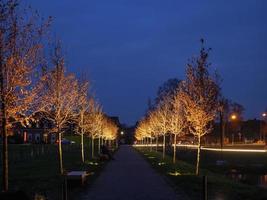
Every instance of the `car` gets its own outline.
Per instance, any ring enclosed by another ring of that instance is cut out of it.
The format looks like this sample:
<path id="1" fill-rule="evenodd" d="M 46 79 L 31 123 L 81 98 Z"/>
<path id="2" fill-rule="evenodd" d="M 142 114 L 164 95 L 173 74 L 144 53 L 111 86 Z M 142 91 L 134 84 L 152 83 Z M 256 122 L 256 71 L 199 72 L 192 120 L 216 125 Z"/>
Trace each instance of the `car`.
<path id="1" fill-rule="evenodd" d="M 75 144 L 75 141 L 72 141 L 65 138 L 62 138 L 61 143 L 62 144 L 70 145 L 71 144 Z M 58 143 L 58 140 L 55 142 Z"/>

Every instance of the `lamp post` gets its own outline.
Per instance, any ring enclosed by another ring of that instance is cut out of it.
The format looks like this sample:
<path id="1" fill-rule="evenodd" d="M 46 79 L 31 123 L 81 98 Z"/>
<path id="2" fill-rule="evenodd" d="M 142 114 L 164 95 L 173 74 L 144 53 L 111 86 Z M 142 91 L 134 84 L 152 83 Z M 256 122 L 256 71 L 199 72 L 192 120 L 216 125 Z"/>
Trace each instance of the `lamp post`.
<path id="1" fill-rule="evenodd" d="M 234 114 L 231 115 L 231 120 L 233 120 L 233 121 L 237 119 L 237 116 Z"/>
<path id="2" fill-rule="evenodd" d="M 232 122 L 232 124 L 235 120 L 236 122 L 237 116 L 236 114 L 232 114 L 230 117 L 230 119 Z M 234 145 L 234 132 L 232 132 L 232 145 Z M 233 128 L 235 127 L 233 126 L 232 126 Z M 233 129 L 233 131 L 234 131 L 234 130 Z"/>
<path id="3" fill-rule="evenodd" d="M 263 113 L 262 114 L 263 122 L 263 126 L 259 128 L 263 129 L 262 130 L 262 136 L 264 144 L 266 144 L 265 139 L 265 126 L 264 125 L 266 124 L 264 124 L 267 117 L 267 113 L 265 112 Z"/>

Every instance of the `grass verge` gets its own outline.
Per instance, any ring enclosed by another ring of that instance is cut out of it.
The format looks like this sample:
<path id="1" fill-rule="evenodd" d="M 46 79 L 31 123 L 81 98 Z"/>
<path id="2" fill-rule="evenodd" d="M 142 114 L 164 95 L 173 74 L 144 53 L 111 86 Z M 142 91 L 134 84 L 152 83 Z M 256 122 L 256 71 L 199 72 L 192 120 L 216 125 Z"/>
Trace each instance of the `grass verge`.
<path id="1" fill-rule="evenodd" d="M 202 185 L 203 175 L 208 176 L 208 199 L 217 200 L 262 200 L 267 199 L 267 190 L 256 186 L 247 185 L 236 181 L 231 180 L 220 174 L 212 172 L 209 170 L 201 169 L 201 176 L 194 176 L 195 166 L 186 162 L 179 160 L 174 164 L 172 162 L 172 157 L 166 156 L 165 160 L 162 160 L 162 156 L 160 152 L 150 151 L 144 148 L 136 148 L 145 158 L 152 166 L 155 169 L 160 173 L 167 177 L 178 192 L 181 190 L 189 197 L 189 199 L 197 200 L 201 199 L 202 195 Z"/>
<path id="2" fill-rule="evenodd" d="M 57 146 L 55 145 L 44 145 L 41 149 L 41 145 L 9 145 L 9 191 L 24 191 L 32 200 L 37 195 L 45 197 L 45 199 L 54 200 L 58 200 L 62 198 L 62 186 L 63 180 L 59 173 L 58 167 Z M 63 145 L 63 166 L 66 171 L 71 171 L 76 170 L 81 171 L 85 171 L 89 174 L 87 183 L 82 187 L 68 188 L 68 199 L 77 199 L 83 191 L 88 189 L 88 188 L 102 171 L 106 163 L 98 160 L 91 157 L 91 147 L 88 145 L 85 146 L 85 156 L 86 160 L 84 164 L 81 161 L 80 145 L 74 144 L 76 145 Z M 98 147 L 96 145 L 95 149 L 96 155 Z M 0 173 L 2 173 L 2 168 L 0 168 Z M 0 183 L 0 188 L 2 188 L 2 183 Z"/>

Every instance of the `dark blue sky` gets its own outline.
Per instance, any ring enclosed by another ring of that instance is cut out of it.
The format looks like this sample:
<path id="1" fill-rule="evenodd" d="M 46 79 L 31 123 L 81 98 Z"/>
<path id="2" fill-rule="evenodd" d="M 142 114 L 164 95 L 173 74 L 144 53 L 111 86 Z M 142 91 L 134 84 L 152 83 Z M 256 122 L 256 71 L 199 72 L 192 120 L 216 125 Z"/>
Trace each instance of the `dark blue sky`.
<path id="1" fill-rule="evenodd" d="M 223 89 L 225 96 L 244 105 L 246 109 L 245 114 L 247 118 L 259 117 L 260 114 L 267 106 L 267 0 L 237 0 L 233 1 L 217 0 L 204 0 L 200 1 L 186 0 L 181 1 L 175 0 L 68 0 L 61 1 L 49 0 L 42 1 L 25 0 L 26 3 L 30 4 L 44 16 L 54 16 L 53 30 L 63 41 L 67 54 L 68 71 L 79 73 L 86 73 L 91 79 L 95 93 L 107 113 L 111 115 L 118 115 L 122 122 L 132 124 L 142 116 L 146 110 L 148 97 L 154 97 L 158 86 L 169 78 L 177 77 L 182 79 L 184 77 L 185 65 L 189 57 L 197 54 L 199 49 L 199 41 L 201 37 L 205 38 L 207 46 L 212 48 L 211 60 L 213 67 L 217 69 L 223 78 Z"/>

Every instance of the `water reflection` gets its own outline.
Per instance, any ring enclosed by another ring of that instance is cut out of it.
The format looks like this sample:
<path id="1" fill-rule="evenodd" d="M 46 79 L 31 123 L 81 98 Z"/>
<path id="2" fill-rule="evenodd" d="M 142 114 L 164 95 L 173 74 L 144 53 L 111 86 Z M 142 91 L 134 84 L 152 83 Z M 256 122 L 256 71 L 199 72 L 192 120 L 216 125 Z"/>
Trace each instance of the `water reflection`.
<path id="1" fill-rule="evenodd" d="M 260 179 L 259 185 L 263 187 L 267 188 L 267 175 L 265 174 L 266 175 L 262 175 L 259 177 Z"/>
<path id="2" fill-rule="evenodd" d="M 261 175 L 263 174 L 247 174 L 236 172 L 235 170 L 231 170 L 231 171 L 228 175 L 227 173 L 227 177 L 231 178 L 233 180 L 241 182 L 246 184 L 255 185 L 262 187 L 267 188 L 267 174 Z"/>

